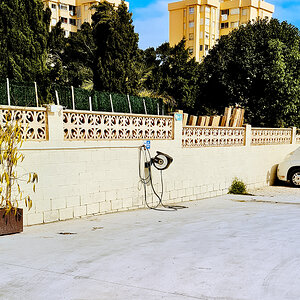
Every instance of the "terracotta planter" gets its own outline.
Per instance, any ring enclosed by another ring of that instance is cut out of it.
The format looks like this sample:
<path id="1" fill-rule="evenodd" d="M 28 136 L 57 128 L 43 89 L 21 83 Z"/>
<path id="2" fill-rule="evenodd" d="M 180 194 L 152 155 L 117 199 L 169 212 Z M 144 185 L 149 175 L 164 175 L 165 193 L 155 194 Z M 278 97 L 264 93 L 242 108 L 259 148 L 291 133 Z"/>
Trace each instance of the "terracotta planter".
<path id="1" fill-rule="evenodd" d="M 23 209 L 18 208 L 16 215 L 14 209 L 10 211 L 7 215 L 5 215 L 6 211 L 4 208 L 0 208 L 0 235 L 6 235 L 10 234 L 19 233 L 23 231 Z"/>

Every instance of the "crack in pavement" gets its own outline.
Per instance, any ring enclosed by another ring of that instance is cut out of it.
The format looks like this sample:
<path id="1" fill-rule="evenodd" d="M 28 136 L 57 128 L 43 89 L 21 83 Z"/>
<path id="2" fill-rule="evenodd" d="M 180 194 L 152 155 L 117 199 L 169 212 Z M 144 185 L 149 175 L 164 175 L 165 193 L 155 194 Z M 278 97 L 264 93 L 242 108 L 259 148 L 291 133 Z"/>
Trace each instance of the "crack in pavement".
<path id="1" fill-rule="evenodd" d="M 238 202 L 247 203 L 247 202 L 252 203 L 260 203 L 277 204 L 281 204 L 292 205 L 296 205 L 300 206 L 300 203 L 286 202 L 270 200 L 271 201 L 265 200 L 258 200 L 254 199 L 248 200 L 243 200 L 229 199 L 234 202 Z"/>
<path id="2" fill-rule="evenodd" d="M 189 295 L 182 293 L 165 291 L 151 288 L 135 286 L 136 285 L 124 284 L 116 282 L 106 281 L 108 280 L 99 279 L 87 276 L 76 275 L 72 275 L 67 273 L 59 272 L 55 271 L 47 270 L 25 266 L 14 264 L 3 262 L 0 263 L 2 264 L 22 268 L 29 269 L 37 271 L 49 273 L 71 277 L 74 279 L 80 279 L 91 280 L 106 283 L 108 284 L 121 286 L 126 287 L 139 289 L 156 292 L 166 294 L 177 296 L 182 296 L 182 297 L 195 299 L 202 300 L 244 300 L 240 298 L 219 297 L 215 297 L 207 296 L 204 295 L 196 296 Z"/>

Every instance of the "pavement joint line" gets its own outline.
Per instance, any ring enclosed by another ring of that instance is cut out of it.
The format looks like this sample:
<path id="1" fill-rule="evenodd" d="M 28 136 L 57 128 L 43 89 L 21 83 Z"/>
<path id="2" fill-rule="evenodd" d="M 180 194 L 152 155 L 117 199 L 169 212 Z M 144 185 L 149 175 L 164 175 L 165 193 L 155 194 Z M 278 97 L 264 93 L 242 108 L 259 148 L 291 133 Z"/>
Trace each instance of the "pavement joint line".
<path id="1" fill-rule="evenodd" d="M 247 203 L 247 202 L 252 203 L 262 203 L 275 204 L 279 204 L 294 205 L 298 205 L 299 207 L 300 203 L 287 202 L 277 201 L 260 200 L 250 199 L 252 200 L 245 200 L 229 199 L 234 202 L 238 202 Z"/>
<path id="2" fill-rule="evenodd" d="M 7 265 L 22 268 L 34 270 L 42 272 L 68 276 L 68 277 L 72 277 L 75 279 L 79 279 L 79 278 L 83 279 L 96 281 L 110 284 L 139 289 L 151 291 L 160 293 L 172 295 L 201 300 L 243 300 L 239 298 L 218 297 L 204 296 L 205 295 L 197 296 L 193 296 L 181 293 L 175 292 L 169 292 L 156 289 L 149 288 L 136 286 L 127 284 L 122 284 L 117 282 L 113 282 L 100 279 L 98 279 L 86 276 L 77 275 L 73 275 L 61 272 L 40 269 L 31 267 L 14 264 L 3 262 L 0 264 Z"/>

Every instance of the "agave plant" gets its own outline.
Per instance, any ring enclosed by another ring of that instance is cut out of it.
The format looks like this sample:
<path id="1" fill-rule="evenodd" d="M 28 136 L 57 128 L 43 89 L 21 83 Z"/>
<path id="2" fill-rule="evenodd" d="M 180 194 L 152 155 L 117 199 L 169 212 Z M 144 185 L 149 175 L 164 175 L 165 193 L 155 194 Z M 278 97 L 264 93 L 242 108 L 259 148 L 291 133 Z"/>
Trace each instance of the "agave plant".
<path id="1" fill-rule="evenodd" d="M 33 185 L 33 190 L 35 193 L 35 186 L 38 181 L 38 177 L 36 173 L 29 173 L 18 175 L 17 167 L 24 159 L 24 155 L 19 151 L 23 143 L 22 128 L 20 124 L 10 110 L 4 115 L 2 115 L 2 122 L 0 118 L 0 207 L 5 208 L 7 214 L 14 208 L 16 214 L 20 202 L 24 201 L 29 210 L 32 206 L 32 201 L 29 195 L 25 195 L 20 184 L 23 182 Z"/>

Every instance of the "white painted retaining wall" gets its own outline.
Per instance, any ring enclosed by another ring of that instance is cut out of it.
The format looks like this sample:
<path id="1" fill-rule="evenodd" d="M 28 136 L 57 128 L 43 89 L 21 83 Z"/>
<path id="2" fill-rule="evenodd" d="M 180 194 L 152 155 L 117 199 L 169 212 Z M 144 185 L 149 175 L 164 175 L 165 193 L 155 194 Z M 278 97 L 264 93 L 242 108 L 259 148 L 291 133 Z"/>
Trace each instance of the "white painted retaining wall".
<path id="1" fill-rule="evenodd" d="M 25 142 L 22 150 L 25 156 L 23 166 L 25 170 L 37 172 L 39 179 L 36 193 L 32 194 L 33 206 L 29 213 L 25 208 L 24 225 L 31 225 L 63 220 L 95 214 L 101 214 L 145 207 L 143 189 L 139 182 L 138 169 L 138 147 L 143 144 L 143 140 L 89 141 L 64 141 L 62 110 L 48 114 L 49 132 L 49 141 L 33 142 Z M 172 156 L 174 160 L 169 169 L 164 172 L 165 189 L 164 198 L 164 203 L 174 203 L 211 197 L 227 193 L 234 177 L 240 177 L 250 188 L 263 186 L 269 184 L 275 174 L 276 165 L 289 153 L 297 147 L 295 135 L 291 144 L 260 146 L 250 146 L 249 136 L 246 137 L 246 146 L 187 148 L 182 148 L 182 121 L 174 121 L 174 140 L 151 140 L 151 152 L 153 157 L 157 150 L 164 152 Z M 159 182 L 159 173 L 156 171 L 154 181 Z M 148 197 L 153 197 L 151 192 Z"/>

